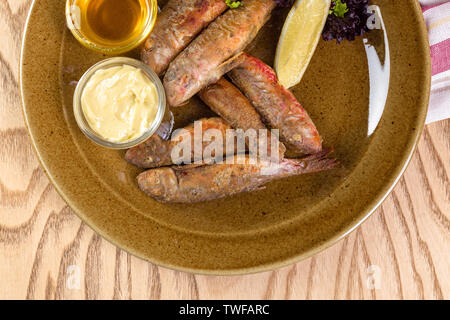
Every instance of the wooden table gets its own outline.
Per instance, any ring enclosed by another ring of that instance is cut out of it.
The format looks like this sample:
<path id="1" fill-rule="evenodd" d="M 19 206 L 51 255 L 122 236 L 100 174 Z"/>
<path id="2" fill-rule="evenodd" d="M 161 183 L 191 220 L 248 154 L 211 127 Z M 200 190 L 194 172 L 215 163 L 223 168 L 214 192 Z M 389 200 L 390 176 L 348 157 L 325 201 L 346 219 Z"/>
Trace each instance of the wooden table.
<path id="1" fill-rule="evenodd" d="M 349 236 L 329 249 L 307 260 L 276 271 L 246 276 L 226 277 L 198 276 L 161 268 L 134 257 L 111 244 L 96 234 L 77 217 L 55 191 L 40 167 L 31 147 L 22 117 L 19 93 L 19 60 L 21 36 L 31 0 L 0 0 L 0 245 L 0 298 L 63 299 L 254 299 L 435 299 L 450 298 L 450 189 L 449 185 L 450 157 L 450 120 L 443 121 L 427 126 L 411 164 L 393 192 L 371 218 Z"/>

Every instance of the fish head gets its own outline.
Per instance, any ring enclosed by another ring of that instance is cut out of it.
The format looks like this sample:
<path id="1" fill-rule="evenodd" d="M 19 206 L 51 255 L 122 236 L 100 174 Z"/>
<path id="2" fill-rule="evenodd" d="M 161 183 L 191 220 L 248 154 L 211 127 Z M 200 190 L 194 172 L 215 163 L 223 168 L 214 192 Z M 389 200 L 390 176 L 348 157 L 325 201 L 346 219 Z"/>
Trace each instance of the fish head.
<path id="1" fill-rule="evenodd" d="M 140 188 L 143 191 L 149 196 L 159 200 L 165 201 L 173 195 L 177 194 L 178 186 L 178 180 L 177 176 L 175 172 L 172 168 L 167 167 L 165 168 L 161 168 L 149 170 L 142 173 L 137 177 L 137 181 Z"/>

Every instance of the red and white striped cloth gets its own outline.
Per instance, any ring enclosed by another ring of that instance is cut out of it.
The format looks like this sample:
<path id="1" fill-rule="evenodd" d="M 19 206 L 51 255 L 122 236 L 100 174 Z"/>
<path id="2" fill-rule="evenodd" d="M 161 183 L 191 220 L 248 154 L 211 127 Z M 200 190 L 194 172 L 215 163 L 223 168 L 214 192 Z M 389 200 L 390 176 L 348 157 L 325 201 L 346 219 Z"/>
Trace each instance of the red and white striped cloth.
<path id="1" fill-rule="evenodd" d="M 450 0 L 420 0 L 424 17 L 429 33 L 429 40 L 431 48 L 432 74 L 430 104 L 427 119 L 427 123 L 429 123 L 445 119 L 450 118 Z"/>

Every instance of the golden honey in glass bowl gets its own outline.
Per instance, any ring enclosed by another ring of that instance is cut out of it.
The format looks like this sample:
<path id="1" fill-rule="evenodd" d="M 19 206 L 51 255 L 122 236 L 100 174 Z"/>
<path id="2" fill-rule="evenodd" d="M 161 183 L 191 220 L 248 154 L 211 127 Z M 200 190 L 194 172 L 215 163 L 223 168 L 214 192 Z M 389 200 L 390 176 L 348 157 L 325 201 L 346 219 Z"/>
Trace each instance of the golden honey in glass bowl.
<path id="1" fill-rule="evenodd" d="M 67 0 L 66 11 L 67 24 L 75 37 L 85 46 L 93 50 L 109 54 L 119 54 L 130 50 L 136 47 L 145 40 L 153 28 L 157 14 L 157 0 Z"/>

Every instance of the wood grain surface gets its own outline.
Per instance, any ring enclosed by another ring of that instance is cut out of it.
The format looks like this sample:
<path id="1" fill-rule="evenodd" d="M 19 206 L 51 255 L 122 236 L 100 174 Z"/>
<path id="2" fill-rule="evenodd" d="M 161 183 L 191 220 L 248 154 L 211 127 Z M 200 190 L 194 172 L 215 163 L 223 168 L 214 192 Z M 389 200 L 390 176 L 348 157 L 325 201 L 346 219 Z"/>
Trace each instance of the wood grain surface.
<path id="1" fill-rule="evenodd" d="M 21 37 L 31 0 L 0 0 L 0 266 L 0 299 L 227 299 L 450 299 L 450 201 L 449 177 L 450 165 L 450 121 L 446 120 L 427 126 L 409 167 L 393 192 L 376 212 L 359 228 L 346 238 L 327 250 L 307 260 L 276 271 L 246 276 L 222 277 L 192 275 L 158 267 L 134 257 L 111 244 L 96 234 L 79 219 L 58 195 L 47 179 L 34 154 L 25 129 L 21 109 L 19 91 L 19 62 Z"/>

